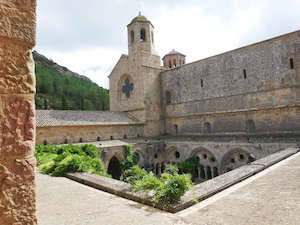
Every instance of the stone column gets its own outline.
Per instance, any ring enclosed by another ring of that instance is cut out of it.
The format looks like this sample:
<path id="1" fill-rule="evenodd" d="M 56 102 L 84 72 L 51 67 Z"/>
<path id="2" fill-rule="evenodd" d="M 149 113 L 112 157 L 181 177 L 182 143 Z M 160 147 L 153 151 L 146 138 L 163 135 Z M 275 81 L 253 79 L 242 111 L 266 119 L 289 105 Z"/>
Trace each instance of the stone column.
<path id="1" fill-rule="evenodd" d="M 35 148 L 35 106 L 34 102 L 35 84 L 34 64 L 31 51 L 35 44 L 36 12 L 36 0 L 0 0 L 0 121 L 1 125 L 0 130 L 0 224 L 37 224 L 36 210 L 35 165 L 34 150 Z"/>

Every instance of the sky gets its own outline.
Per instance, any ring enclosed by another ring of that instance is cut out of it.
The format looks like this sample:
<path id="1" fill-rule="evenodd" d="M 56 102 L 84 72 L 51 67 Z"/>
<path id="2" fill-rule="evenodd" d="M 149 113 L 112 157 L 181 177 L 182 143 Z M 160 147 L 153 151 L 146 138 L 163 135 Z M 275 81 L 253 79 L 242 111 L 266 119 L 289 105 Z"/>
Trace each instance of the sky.
<path id="1" fill-rule="evenodd" d="M 275 37 L 295 31 L 300 29 L 300 0 L 167 0 L 83 0 L 39 0 L 37 8 L 37 44 L 33 49 L 62 66 L 82 75 L 89 77 L 92 81 L 105 88 L 109 88 L 108 76 L 123 53 L 128 55 L 127 40 L 127 26 L 140 12 L 154 25 L 155 47 L 157 53 L 162 57 L 174 49 L 186 55 L 186 63 L 192 62 Z"/>

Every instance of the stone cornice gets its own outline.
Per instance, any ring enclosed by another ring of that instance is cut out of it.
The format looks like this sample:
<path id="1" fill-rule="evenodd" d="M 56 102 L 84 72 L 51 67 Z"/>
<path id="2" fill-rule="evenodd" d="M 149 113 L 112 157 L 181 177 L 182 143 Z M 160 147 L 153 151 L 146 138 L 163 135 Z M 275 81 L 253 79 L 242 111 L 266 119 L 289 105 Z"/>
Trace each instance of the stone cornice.
<path id="1" fill-rule="evenodd" d="M 268 107 L 251 108 L 247 109 L 242 109 L 223 111 L 210 112 L 200 113 L 190 114 L 170 116 L 166 116 L 166 118 L 182 118 L 191 119 L 195 117 L 212 117 L 231 116 L 235 116 L 241 114 L 247 114 L 249 115 L 254 114 L 258 112 L 266 111 L 283 110 L 291 110 L 300 107 L 300 103 L 296 103 L 294 104 L 284 105 L 280 105 Z"/>

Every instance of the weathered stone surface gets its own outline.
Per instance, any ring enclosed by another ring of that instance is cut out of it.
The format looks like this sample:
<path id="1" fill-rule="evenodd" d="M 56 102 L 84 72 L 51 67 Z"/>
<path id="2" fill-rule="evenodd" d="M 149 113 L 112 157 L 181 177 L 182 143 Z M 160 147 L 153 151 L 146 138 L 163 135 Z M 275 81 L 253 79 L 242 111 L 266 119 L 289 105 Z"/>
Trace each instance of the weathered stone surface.
<path id="1" fill-rule="evenodd" d="M 31 48 L 35 45 L 35 31 L 36 21 L 35 16 L 36 0 L 0 0 L 0 107 L 0 121 L 1 125 L 0 130 L 0 224 L 13 224 L 17 225 L 30 224 L 37 224 L 36 212 L 35 189 L 35 168 L 36 162 L 33 156 L 35 147 L 35 107 L 34 103 L 35 83 L 34 64 L 31 52 Z"/>
<path id="2" fill-rule="evenodd" d="M 0 224 L 37 224 L 37 220 L 35 216 L 35 211 L 36 205 L 34 200 L 36 195 L 35 192 L 35 158 L 29 158 L 27 159 L 16 159 L 12 161 L 4 161 L 0 160 Z"/>
<path id="3" fill-rule="evenodd" d="M 212 133 L 247 132 L 247 122 L 251 119 L 255 124 L 257 132 L 278 132 L 299 130 L 299 75 L 300 31 L 288 34 L 228 52 L 201 60 L 161 73 L 165 115 L 166 119 L 165 130 L 167 134 L 176 134 L 174 127 L 177 124 L 177 133 L 192 135 L 205 133 L 205 124 L 210 123 Z"/>
<path id="4" fill-rule="evenodd" d="M 11 7 L 21 9 L 27 9 L 33 6 L 36 6 L 37 5 L 36 0 L 0 0 L 0 2 L 3 6 L 7 7 Z"/>
<path id="5" fill-rule="evenodd" d="M 17 99 L 17 100 L 10 102 L 6 107 L 4 111 L 5 113 L 5 118 L 2 123 L 2 144 L 1 155 L 26 155 L 33 154 L 34 150 L 35 142 L 35 106 L 33 101 L 22 99 Z"/>
<path id="6" fill-rule="evenodd" d="M 10 6 L 14 6 L 16 2 L 9 4 L 0 4 L 0 22 L 1 26 L 6 28 L 0 30 L 0 38 L 5 40 L 12 39 L 11 41 L 16 41 L 20 44 L 32 47 L 35 45 L 35 34 L 36 22 L 35 18 L 36 16 L 35 11 L 35 7 L 32 7 L 25 10 L 19 9 L 19 10 L 13 7 L 7 7 Z M 35 2 L 30 2 L 33 4 Z"/>
<path id="7" fill-rule="evenodd" d="M 34 64 L 31 51 L 28 47 L 0 42 L 0 75 L 1 73 L 0 82 L 0 93 L 7 93 L 5 94 L 14 93 L 14 94 L 21 93 L 35 93 L 35 83 Z"/>

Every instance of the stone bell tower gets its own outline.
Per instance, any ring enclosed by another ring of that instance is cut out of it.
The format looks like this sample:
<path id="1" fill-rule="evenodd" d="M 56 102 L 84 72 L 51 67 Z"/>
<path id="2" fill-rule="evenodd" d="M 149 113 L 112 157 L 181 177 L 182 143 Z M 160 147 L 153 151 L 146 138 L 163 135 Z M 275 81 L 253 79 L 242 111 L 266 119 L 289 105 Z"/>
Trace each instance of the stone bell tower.
<path id="1" fill-rule="evenodd" d="M 161 134 L 161 110 L 159 73 L 164 69 L 160 64 L 160 57 L 155 50 L 154 27 L 150 21 L 144 16 L 139 13 L 139 15 L 133 19 L 127 27 L 128 35 L 128 55 L 123 54 L 114 68 L 109 77 L 110 85 L 110 110 L 128 112 L 141 121 L 145 123 L 145 136 L 152 136 Z"/>
<path id="2" fill-rule="evenodd" d="M 146 17 L 141 15 L 141 13 L 139 13 L 139 15 L 133 19 L 129 25 L 127 26 L 128 32 L 128 49 L 129 55 L 134 55 L 139 52 L 141 51 L 146 52 L 150 54 L 158 56 L 158 55 L 155 50 L 154 39 L 154 27 L 150 21 L 148 21 Z M 156 66 L 158 65 L 153 65 Z"/>

